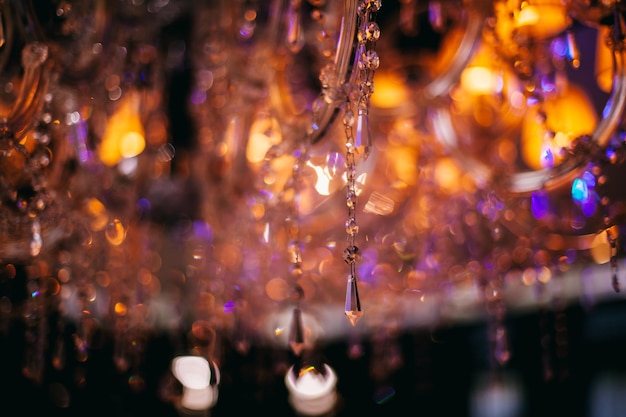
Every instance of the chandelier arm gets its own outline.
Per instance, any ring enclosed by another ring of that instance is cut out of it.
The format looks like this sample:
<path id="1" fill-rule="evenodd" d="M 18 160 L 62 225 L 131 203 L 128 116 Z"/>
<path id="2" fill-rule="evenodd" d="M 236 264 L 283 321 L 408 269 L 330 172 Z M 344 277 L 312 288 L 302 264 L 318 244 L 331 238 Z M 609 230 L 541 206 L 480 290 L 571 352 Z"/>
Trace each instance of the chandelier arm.
<path id="1" fill-rule="evenodd" d="M 468 7 L 468 16 L 467 27 L 464 33 L 463 37 L 447 70 L 430 82 L 424 91 L 424 97 L 428 100 L 432 100 L 445 95 L 449 92 L 451 86 L 459 79 L 462 72 L 467 66 L 473 57 L 481 41 L 484 27 L 486 14 L 481 7 Z"/>

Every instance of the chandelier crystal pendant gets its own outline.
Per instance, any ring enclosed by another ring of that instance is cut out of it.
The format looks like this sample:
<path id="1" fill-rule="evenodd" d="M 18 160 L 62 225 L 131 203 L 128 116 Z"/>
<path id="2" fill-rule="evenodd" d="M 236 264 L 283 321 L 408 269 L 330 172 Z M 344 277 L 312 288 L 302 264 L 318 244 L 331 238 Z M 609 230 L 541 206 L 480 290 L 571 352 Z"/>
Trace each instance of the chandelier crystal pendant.
<path id="1" fill-rule="evenodd" d="M 372 145 L 372 139 L 369 124 L 369 112 L 370 98 L 374 90 L 374 74 L 380 65 L 380 61 L 375 49 L 376 43 L 380 36 L 380 30 L 376 20 L 376 14 L 382 5 L 380 0 L 362 0 L 357 8 L 357 25 L 356 67 L 353 78 L 345 85 L 346 95 L 343 122 L 345 134 L 347 195 L 346 200 L 348 212 L 345 228 L 348 238 L 348 245 L 344 252 L 344 261 L 351 267 L 347 283 L 345 303 L 345 313 L 353 327 L 363 315 L 358 290 L 358 283 L 357 264 L 360 258 L 359 249 L 356 245 L 356 239 L 359 229 L 356 218 L 357 200 L 357 164 L 367 159 L 370 153 Z M 356 108 L 356 119 L 353 108 Z"/>

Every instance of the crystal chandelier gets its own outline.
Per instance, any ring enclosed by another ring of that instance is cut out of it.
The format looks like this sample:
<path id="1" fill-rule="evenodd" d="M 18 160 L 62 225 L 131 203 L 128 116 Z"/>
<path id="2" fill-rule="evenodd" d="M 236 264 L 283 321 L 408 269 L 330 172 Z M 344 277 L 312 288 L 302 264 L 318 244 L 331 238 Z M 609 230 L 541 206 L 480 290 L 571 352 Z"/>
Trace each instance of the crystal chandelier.
<path id="1" fill-rule="evenodd" d="M 14 365 L 0 368 L 0 374 L 16 370 L 29 389 L 48 390 L 52 408 L 80 407 L 81 390 L 106 394 L 93 370 L 109 367 L 113 379 L 135 399 L 144 395 L 182 415 L 232 411 L 243 380 L 253 400 L 282 401 L 276 412 L 309 415 L 349 414 L 355 394 L 342 383 L 342 371 L 359 369 L 372 384 L 377 404 L 392 403 L 396 392 L 388 379 L 407 365 L 398 340 L 426 328 L 435 344 L 437 329 L 468 323 L 485 325 L 483 358 L 491 375 L 475 399 L 509 398 L 501 413 L 518 413 L 517 383 L 504 374 L 516 355 L 510 321 L 527 311 L 549 311 L 560 324 L 541 333 L 541 367 L 547 379 L 568 362 L 566 308 L 621 299 L 620 270 L 626 197 L 620 182 L 625 173 L 624 116 L 626 84 L 624 7 L 620 1 L 560 0 L 205 0 L 3 0 L 0 4 L 0 347 Z M 333 361 L 324 348 L 335 343 L 346 343 L 345 357 Z M 157 370 L 148 364 L 155 348 L 166 363 Z M 259 369 L 245 370 L 260 351 L 268 353 Z M 471 403 L 471 415 L 490 415 L 479 404 Z M 556 347 L 543 342 L 553 331 Z"/>

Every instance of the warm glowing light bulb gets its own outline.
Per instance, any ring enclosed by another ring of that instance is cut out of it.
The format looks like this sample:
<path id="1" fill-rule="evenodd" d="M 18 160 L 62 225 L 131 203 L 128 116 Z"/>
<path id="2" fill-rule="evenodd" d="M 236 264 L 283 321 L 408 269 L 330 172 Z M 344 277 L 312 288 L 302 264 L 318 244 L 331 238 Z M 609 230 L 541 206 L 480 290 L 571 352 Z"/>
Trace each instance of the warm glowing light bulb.
<path id="1" fill-rule="evenodd" d="M 323 364 L 325 373 L 320 372 L 314 367 L 307 367 L 300 370 L 296 377 L 293 367 L 290 367 L 285 376 L 285 383 L 290 395 L 289 400 L 294 410 L 303 415 L 312 416 L 322 415 L 331 411 L 335 405 L 337 398 L 336 391 L 337 377 L 335 372 L 329 365 Z"/>
<path id="2" fill-rule="evenodd" d="M 123 99 L 118 108 L 108 121 L 99 150 L 99 156 L 102 162 L 109 166 L 113 166 L 120 162 L 123 158 L 131 158 L 140 154 L 145 148 L 145 143 L 144 128 L 139 115 L 139 94 L 131 92 Z"/>
<path id="3" fill-rule="evenodd" d="M 178 356 L 172 360 L 171 369 L 173 374 L 176 378 L 183 386 L 183 394 L 181 400 L 181 406 L 190 410 L 207 410 L 216 404 L 218 397 L 217 384 L 211 386 L 212 371 L 208 360 L 205 357 L 189 355 L 190 356 Z M 216 375 L 213 375 L 215 381 L 219 382 L 219 370 L 215 364 L 212 365 Z"/>

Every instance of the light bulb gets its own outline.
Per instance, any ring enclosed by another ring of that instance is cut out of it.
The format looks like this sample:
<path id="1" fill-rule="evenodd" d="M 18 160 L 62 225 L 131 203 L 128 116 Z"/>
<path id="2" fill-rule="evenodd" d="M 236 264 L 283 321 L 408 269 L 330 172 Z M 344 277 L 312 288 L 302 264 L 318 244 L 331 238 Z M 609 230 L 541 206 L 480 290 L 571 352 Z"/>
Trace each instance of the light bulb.
<path id="1" fill-rule="evenodd" d="M 312 416 L 317 416 L 325 414 L 332 410 L 336 403 L 337 398 L 336 391 L 337 378 L 336 374 L 332 368 L 324 364 L 325 373 L 321 373 L 314 367 L 306 367 L 300 370 L 296 376 L 292 365 L 285 375 L 285 384 L 289 392 L 289 399 L 290 403 L 296 412 L 303 415 Z"/>
<path id="2" fill-rule="evenodd" d="M 183 386 L 183 394 L 181 400 L 181 406 L 190 410 L 206 410 L 214 406 L 218 399 L 219 370 L 217 366 L 213 363 L 216 385 L 210 385 L 212 371 L 208 360 L 203 357 L 190 355 L 188 356 L 179 356 L 173 359 L 171 369 L 174 376 Z"/>

